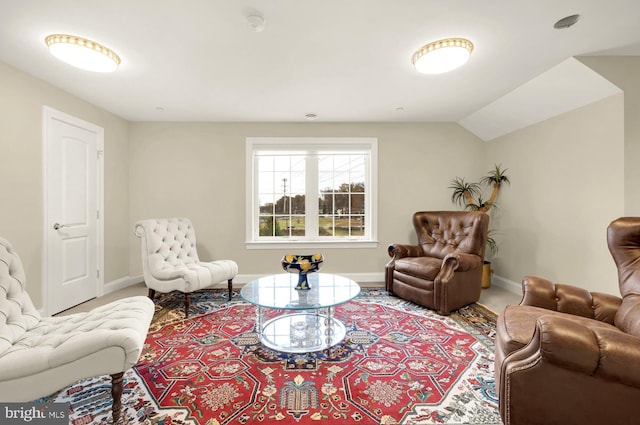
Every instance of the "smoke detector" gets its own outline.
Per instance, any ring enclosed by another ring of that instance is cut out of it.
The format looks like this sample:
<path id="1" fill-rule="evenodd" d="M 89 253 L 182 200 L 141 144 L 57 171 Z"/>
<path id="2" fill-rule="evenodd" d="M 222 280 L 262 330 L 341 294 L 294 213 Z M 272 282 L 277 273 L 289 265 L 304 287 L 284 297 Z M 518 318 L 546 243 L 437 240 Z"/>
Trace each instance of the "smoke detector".
<path id="1" fill-rule="evenodd" d="M 249 27 L 252 31 L 257 32 L 261 32 L 265 29 L 265 25 L 266 21 L 265 20 L 262 16 L 258 15 L 249 15 L 251 16 L 247 16 L 246 20 Z"/>

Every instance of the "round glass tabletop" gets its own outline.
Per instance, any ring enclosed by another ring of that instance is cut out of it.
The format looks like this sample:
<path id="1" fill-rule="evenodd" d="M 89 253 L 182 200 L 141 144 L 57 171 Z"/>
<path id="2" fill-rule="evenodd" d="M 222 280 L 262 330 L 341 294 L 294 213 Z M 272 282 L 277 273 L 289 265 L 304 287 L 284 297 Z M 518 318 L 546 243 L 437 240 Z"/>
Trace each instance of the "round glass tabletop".
<path id="1" fill-rule="evenodd" d="M 314 273 L 308 274 L 308 280 L 311 290 L 298 290 L 294 289 L 298 281 L 298 274 L 290 273 L 284 273 L 263 277 L 249 282 L 241 289 L 240 294 L 243 299 L 250 303 L 264 308 L 294 310 L 301 310 L 318 309 L 332 307 L 352 300 L 361 292 L 358 284 L 350 279 L 338 275 L 323 273 Z"/>

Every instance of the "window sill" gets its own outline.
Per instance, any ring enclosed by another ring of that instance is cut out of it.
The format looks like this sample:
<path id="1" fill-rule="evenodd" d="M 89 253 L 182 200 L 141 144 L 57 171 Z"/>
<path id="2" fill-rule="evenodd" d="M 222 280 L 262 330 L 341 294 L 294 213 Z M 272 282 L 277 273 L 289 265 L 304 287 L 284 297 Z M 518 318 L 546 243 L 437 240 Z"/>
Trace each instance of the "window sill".
<path id="1" fill-rule="evenodd" d="M 246 249 L 279 249 L 281 250 L 285 248 L 305 249 L 328 248 L 334 249 L 351 248 L 378 248 L 378 241 L 366 240 L 351 240 L 329 241 L 291 241 L 250 241 L 246 242 Z"/>

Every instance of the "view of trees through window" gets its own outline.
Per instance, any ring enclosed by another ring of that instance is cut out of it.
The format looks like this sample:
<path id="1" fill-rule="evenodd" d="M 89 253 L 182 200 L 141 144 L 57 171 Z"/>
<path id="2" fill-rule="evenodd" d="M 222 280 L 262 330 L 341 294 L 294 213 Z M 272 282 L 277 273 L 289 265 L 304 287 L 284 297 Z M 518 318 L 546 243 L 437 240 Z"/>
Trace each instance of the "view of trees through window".
<path id="1" fill-rule="evenodd" d="M 365 154 L 340 153 L 324 154 L 318 155 L 262 155 L 258 161 L 258 191 L 260 203 L 259 226 L 259 236 L 268 237 L 303 237 L 316 232 L 318 237 L 359 237 L 365 235 L 365 217 L 366 213 L 365 192 Z M 307 177 L 315 179 L 317 184 L 311 185 L 317 194 L 308 196 L 318 199 L 312 209 L 306 203 L 308 186 L 306 182 Z M 318 227 L 311 232 L 307 227 L 307 216 L 309 212 L 313 214 Z M 309 169 L 317 170 L 317 174 L 308 175 Z M 313 161 L 312 166 L 307 168 L 307 161 Z"/>

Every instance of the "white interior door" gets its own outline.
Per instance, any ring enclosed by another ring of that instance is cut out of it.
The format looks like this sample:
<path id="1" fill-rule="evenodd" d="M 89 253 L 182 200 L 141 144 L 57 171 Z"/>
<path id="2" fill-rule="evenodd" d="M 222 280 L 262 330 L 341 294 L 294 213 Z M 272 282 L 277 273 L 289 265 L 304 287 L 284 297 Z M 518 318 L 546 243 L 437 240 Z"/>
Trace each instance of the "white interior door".
<path id="1" fill-rule="evenodd" d="M 45 213 L 45 250 L 44 257 L 45 265 L 47 313 L 54 314 L 96 297 L 101 280 L 99 270 L 101 263 L 99 256 L 101 252 L 98 228 L 102 195 L 99 182 L 100 155 L 103 141 L 103 129 L 50 108 L 44 108 Z"/>

